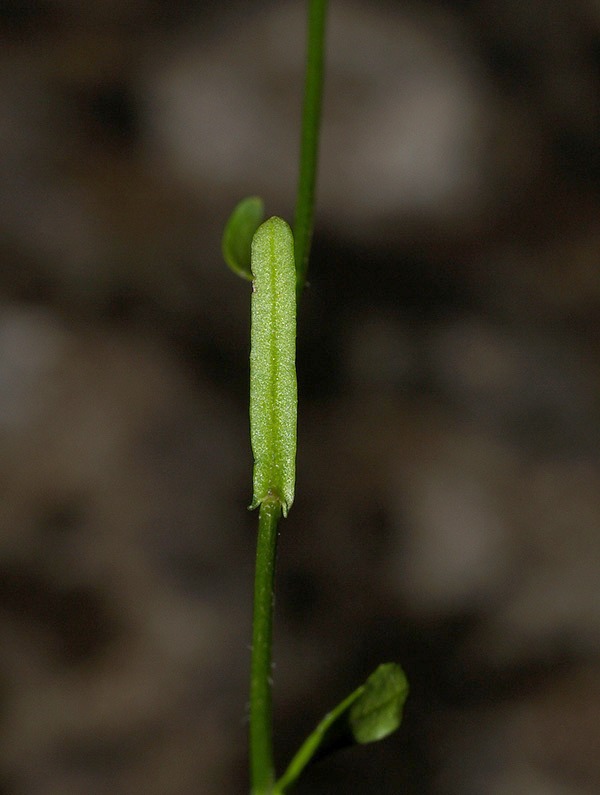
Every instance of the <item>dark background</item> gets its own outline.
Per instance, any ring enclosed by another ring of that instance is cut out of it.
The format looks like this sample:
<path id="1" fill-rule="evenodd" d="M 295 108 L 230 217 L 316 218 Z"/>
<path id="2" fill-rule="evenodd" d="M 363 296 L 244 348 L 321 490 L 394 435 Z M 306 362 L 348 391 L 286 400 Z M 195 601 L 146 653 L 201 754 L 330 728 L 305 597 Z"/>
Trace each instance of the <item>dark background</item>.
<path id="1" fill-rule="evenodd" d="M 591 0 L 475 0 L 403 3 L 332 0 L 318 207 L 310 281 L 301 309 L 298 351 L 300 406 L 297 499 L 280 537 L 275 650 L 276 750 L 280 769 L 315 722 L 385 659 L 404 664 L 412 687 L 402 731 L 378 745 L 348 751 L 314 766 L 296 791 L 422 795 L 592 795 L 600 790 L 600 329 L 599 6 Z M 256 517 L 246 511 L 252 485 L 247 416 L 249 287 L 226 270 L 220 256 L 221 229 L 235 203 L 246 194 L 262 194 L 269 213 L 293 217 L 304 42 L 303 2 L 3 1 L 0 5 L 0 795 L 221 795 L 247 792 L 246 726 L 252 576 Z"/>

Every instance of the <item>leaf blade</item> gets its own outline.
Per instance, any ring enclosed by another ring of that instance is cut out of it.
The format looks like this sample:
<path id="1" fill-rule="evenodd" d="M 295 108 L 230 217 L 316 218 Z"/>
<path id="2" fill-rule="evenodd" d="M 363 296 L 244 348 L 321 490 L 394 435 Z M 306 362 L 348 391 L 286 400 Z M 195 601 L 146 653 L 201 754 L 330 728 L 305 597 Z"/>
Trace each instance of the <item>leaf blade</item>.
<path id="1" fill-rule="evenodd" d="M 225 226 L 222 239 L 222 253 L 225 261 L 232 271 L 244 279 L 252 280 L 251 261 L 251 244 L 254 235 L 264 218 L 264 204 L 261 198 L 256 196 L 251 196 L 240 201 L 233 210 Z"/>
<path id="2" fill-rule="evenodd" d="M 379 666 L 367 680 L 361 698 L 354 703 L 350 711 L 349 720 L 355 740 L 359 745 L 377 741 L 387 736 L 397 729 L 401 723 L 404 703 L 408 694 L 408 684 L 405 674 L 397 664 L 387 663 Z"/>
<path id="3" fill-rule="evenodd" d="M 281 795 L 296 781 L 307 766 L 328 752 L 354 743 L 364 744 L 382 739 L 397 729 L 401 722 L 403 709 L 409 690 L 407 679 L 401 667 L 395 663 L 386 663 L 381 665 L 369 676 L 367 680 L 328 713 L 306 739 L 292 759 L 285 772 L 275 784 L 275 795 Z"/>

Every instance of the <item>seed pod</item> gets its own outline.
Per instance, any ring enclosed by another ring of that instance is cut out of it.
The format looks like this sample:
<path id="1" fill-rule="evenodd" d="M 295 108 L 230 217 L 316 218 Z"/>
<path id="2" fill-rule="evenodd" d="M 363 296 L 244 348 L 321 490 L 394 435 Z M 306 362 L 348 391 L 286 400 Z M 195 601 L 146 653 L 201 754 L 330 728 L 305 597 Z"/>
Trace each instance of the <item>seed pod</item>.
<path id="1" fill-rule="evenodd" d="M 295 365 L 296 327 L 296 282 L 293 235 L 288 224 L 279 217 L 271 217 L 260 226 L 253 237 L 251 255 L 251 266 L 253 279 L 250 368 L 250 418 L 251 442 L 254 459 L 252 509 L 268 499 L 279 501 L 286 517 L 294 499 L 297 415 L 297 387 Z"/>

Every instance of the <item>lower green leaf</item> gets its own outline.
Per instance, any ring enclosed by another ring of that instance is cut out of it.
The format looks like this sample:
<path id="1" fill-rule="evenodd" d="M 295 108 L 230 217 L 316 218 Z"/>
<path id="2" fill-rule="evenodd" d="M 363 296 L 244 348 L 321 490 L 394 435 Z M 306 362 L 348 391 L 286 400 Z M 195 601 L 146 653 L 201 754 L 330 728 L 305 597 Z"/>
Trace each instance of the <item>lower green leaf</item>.
<path id="1" fill-rule="evenodd" d="M 372 675 L 366 681 L 363 693 L 353 704 L 350 710 L 349 720 L 353 735 L 357 743 L 363 744 L 377 741 L 387 736 L 396 730 L 401 724 L 403 708 L 408 692 L 408 683 L 405 675 L 400 666 L 392 663 L 380 665 Z"/>
<path id="2" fill-rule="evenodd" d="M 396 730 L 401 724 L 403 709 L 409 690 L 408 682 L 402 668 L 393 662 L 380 665 L 369 677 L 366 682 L 354 691 L 336 707 L 326 715 L 304 742 L 275 786 L 275 795 L 282 795 L 298 778 L 308 764 L 335 750 L 354 744 L 364 744 L 381 740 Z"/>

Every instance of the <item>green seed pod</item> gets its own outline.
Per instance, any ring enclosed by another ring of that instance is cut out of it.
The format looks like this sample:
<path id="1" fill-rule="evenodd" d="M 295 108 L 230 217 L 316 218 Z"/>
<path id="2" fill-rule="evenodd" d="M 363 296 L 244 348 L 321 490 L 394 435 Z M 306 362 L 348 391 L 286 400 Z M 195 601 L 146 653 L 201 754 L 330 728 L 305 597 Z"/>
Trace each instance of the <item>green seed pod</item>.
<path id="1" fill-rule="evenodd" d="M 253 237 L 251 255 L 251 265 L 253 278 L 250 369 L 250 423 L 252 448 L 254 459 L 252 509 L 269 499 L 279 501 L 286 517 L 294 498 L 297 419 L 297 387 L 295 365 L 296 327 L 296 282 L 293 233 L 287 223 L 279 217 L 271 217 L 260 226 Z"/>

